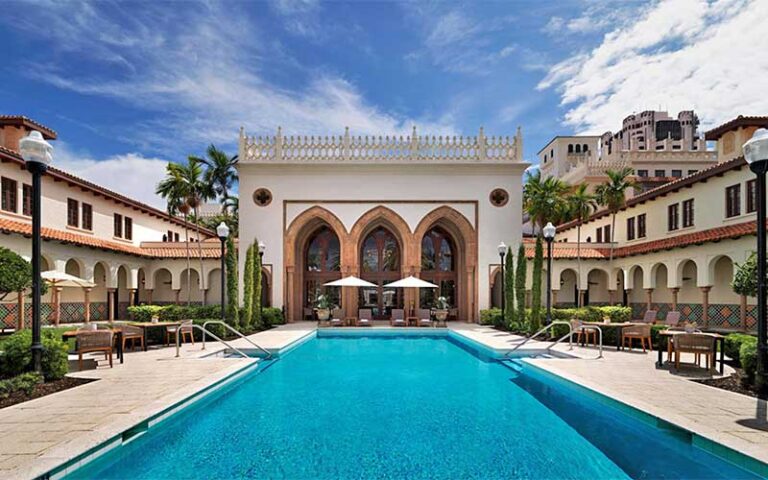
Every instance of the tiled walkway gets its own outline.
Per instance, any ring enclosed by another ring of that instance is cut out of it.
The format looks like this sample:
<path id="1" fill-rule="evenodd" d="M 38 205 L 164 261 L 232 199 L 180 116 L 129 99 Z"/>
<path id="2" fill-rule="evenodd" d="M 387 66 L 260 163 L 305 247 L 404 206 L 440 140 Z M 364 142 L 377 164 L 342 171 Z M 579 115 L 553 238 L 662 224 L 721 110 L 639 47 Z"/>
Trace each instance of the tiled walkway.
<path id="1" fill-rule="evenodd" d="M 175 348 L 151 349 L 147 352 L 126 352 L 124 365 L 115 362 L 115 367 L 85 371 L 74 375 L 99 380 L 78 387 L 0 410 L 0 479 L 34 478 L 175 404 L 191 395 L 253 363 L 253 359 L 200 357 L 221 348 L 216 342 L 208 344 L 206 352 L 200 349 L 200 344 L 183 346 L 181 358 L 175 358 Z M 269 349 L 279 349 L 308 334 L 313 330 L 315 324 L 292 324 L 253 335 L 254 341 Z M 243 340 L 239 340 L 233 345 L 246 348 L 251 346 Z"/>
<path id="2" fill-rule="evenodd" d="M 603 359 L 596 359 L 596 349 L 576 347 L 570 352 L 566 343 L 556 346 L 557 351 L 579 357 L 574 359 L 542 358 L 525 359 L 529 363 L 669 422 L 682 428 L 768 463 L 768 414 L 765 400 L 760 400 L 697 383 L 667 370 L 655 368 L 656 352 L 645 354 L 640 350 L 618 352 L 612 347 L 604 348 Z M 494 349 L 507 351 L 517 337 L 488 327 L 470 324 L 450 324 L 454 331 Z M 538 342 L 531 342 L 522 348 L 540 348 L 542 344 Z"/>

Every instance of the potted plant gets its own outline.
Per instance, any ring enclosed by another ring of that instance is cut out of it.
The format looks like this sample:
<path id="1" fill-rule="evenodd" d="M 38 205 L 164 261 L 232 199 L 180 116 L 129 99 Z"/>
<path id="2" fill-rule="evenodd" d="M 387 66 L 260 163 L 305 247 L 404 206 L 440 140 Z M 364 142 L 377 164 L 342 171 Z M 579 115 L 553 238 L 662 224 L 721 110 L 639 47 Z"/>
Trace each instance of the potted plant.
<path id="1" fill-rule="evenodd" d="M 321 294 L 316 297 L 315 306 L 315 311 L 317 315 L 318 320 L 325 322 L 329 320 L 333 306 L 328 296 L 324 294 Z"/>
<path id="2" fill-rule="evenodd" d="M 447 318 L 448 314 L 448 309 L 450 306 L 446 297 L 440 295 L 436 300 L 434 306 L 434 314 L 436 319 L 441 322 L 445 322 Z"/>

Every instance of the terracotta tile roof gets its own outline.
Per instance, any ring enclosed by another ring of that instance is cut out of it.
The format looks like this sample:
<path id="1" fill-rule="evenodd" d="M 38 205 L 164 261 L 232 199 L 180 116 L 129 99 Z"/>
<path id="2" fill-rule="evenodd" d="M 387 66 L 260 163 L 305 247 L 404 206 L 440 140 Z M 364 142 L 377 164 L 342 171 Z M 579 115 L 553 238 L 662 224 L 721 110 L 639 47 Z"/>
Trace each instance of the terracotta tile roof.
<path id="1" fill-rule="evenodd" d="M 117 202 L 136 209 L 144 213 L 170 222 L 182 227 L 184 227 L 184 223 L 183 219 L 170 215 L 166 212 L 105 188 L 96 184 L 54 167 L 49 167 L 46 174 L 57 180 L 64 181 L 103 196 Z M 19 164 L 23 166 L 25 162 L 18 152 L 0 145 L 0 160 L 5 161 L 11 161 Z M 216 236 L 214 231 L 201 227 L 201 234 L 208 236 Z"/>
<path id="2" fill-rule="evenodd" d="M 667 250 L 729 239 L 735 239 L 744 236 L 756 234 L 756 221 L 730 225 L 674 236 L 652 241 L 614 248 L 614 258 L 619 258 Z M 610 259 L 610 247 L 594 247 L 582 243 L 581 254 L 582 259 Z M 577 249 L 574 243 L 561 244 L 553 243 L 553 259 L 577 259 Z M 534 255 L 533 239 L 525 239 L 526 251 L 526 258 L 532 259 Z"/>
<path id="3" fill-rule="evenodd" d="M 57 139 L 57 132 L 23 115 L 0 115 L 0 125 L 21 125 L 31 129 L 39 130 L 46 139 Z"/>
<path id="4" fill-rule="evenodd" d="M 624 207 L 620 209 L 622 211 L 637 205 L 645 203 L 654 199 L 674 192 L 683 188 L 699 182 L 705 181 L 712 177 L 717 176 L 732 170 L 737 170 L 746 166 L 746 162 L 743 156 L 728 161 L 714 165 L 687 176 L 662 185 L 635 196 L 627 200 Z M 610 215 L 610 211 L 605 208 L 593 213 L 585 223 L 605 217 Z M 558 231 L 561 232 L 577 226 L 577 220 L 573 220 L 558 225 Z"/>
<path id="5" fill-rule="evenodd" d="M 187 250 L 184 243 L 173 243 L 168 246 L 155 246 L 160 242 L 150 242 L 150 246 L 136 246 L 115 241 L 103 240 L 93 236 L 43 227 L 41 231 L 42 239 L 50 241 L 54 241 L 86 247 L 149 258 L 185 258 Z M 0 218 L 0 232 L 7 234 L 15 233 L 30 237 L 31 233 L 31 224 L 7 219 Z M 202 249 L 202 258 L 220 258 L 221 249 L 217 244 L 214 248 L 209 245 Z M 199 252 L 196 244 L 191 241 L 189 250 L 191 258 L 199 258 Z"/>
<path id="6" fill-rule="evenodd" d="M 710 130 L 705 133 L 705 139 L 709 141 L 716 141 L 724 134 L 729 131 L 739 127 L 752 126 L 764 127 L 768 126 L 768 116 L 740 116 Z"/>

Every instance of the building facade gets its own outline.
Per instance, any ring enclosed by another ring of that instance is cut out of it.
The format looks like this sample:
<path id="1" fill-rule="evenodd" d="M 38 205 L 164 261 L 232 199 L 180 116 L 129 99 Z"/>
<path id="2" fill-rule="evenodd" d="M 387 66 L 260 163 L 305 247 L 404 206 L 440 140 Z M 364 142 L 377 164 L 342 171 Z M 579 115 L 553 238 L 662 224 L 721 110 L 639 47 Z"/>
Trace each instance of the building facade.
<path id="1" fill-rule="evenodd" d="M 45 324 L 127 318 L 126 306 L 142 303 L 218 303 L 220 296 L 219 241 L 204 241 L 214 233 L 202 229 L 202 242 L 198 244 L 194 230 L 188 229 L 182 219 L 74 176 L 55 167 L 55 163 L 42 178 L 42 270 L 58 270 L 93 282 L 97 285 L 90 289 L 52 287 L 43 298 L 43 320 Z M 55 143 L 56 132 L 25 117 L 0 116 L 0 233 L 0 244 L 27 259 L 31 256 L 31 179 L 18 152 L 18 141 L 32 129 L 40 131 L 47 140 Z M 31 307 L 23 295 L 12 295 L 0 301 L 0 325 L 9 328 L 18 327 L 23 310 L 28 321 Z M 190 264 L 187 270 L 185 238 L 190 237 Z"/>
<path id="2" fill-rule="evenodd" d="M 416 129 L 407 137 L 360 137 L 346 131 L 341 137 L 284 137 L 279 129 L 274 137 L 250 137 L 241 132 L 238 167 L 240 180 L 240 256 L 241 268 L 247 246 L 259 240 L 267 246 L 262 262 L 270 274 L 273 305 L 283 305 L 288 322 L 306 318 L 319 294 L 329 295 L 343 310 L 345 316 L 357 316 L 358 308 L 370 308 L 375 318 L 389 318 L 391 309 L 431 306 L 436 296 L 446 296 L 457 320 L 476 321 L 480 309 L 489 307 L 491 270 L 498 261 L 497 245 L 502 241 L 513 246 L 521 240 L 522 176 L 527 165 L 522 158 L 522 136 L 519 130 L 514 137 L 486 137 L 482 131 L 475 137 L 441 137 L 417 135 Z M 390 289 L 383 286 L 411 274 L 438 285 L 439 289 L 414 291 Z M 323 284 L 352 274 L 375 284 L 376 288 L 327 288 Z"/>

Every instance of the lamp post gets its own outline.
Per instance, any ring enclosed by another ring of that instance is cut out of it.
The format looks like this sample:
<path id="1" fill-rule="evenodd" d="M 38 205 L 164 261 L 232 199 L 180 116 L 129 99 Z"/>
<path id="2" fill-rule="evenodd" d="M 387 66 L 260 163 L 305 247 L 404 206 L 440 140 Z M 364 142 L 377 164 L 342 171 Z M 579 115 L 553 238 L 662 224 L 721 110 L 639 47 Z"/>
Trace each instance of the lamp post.
<path id="1" fill-rule="evenodd" d="M 501 266 L 501 310 L 502 322 L 505 318 L 505 282 L 504 284 L 505 276 L 505 256 L 507 251 L 507 247 L 503 241 L 497 247 L 500 258 Z"/>
<path id="2" fill-rule="evenodd" d="M 266 247 L 266 246 L 263 242 L 259 241 L 258 246 L 259 256 L 260 260 L 259 264 L 260 268 L 263 268 L 263 258 Z M 263 302 L 259 301 L 260 311 L 260 318 L 263 311 Z M 261 286 L 263 293 L 264 284 L 263 286 L 263 282 Z M 260 270 L 257 274 L 261 276 L 261 271 Z"/>
<path id="3" fill-rule="evenodd" d="M 225 282 L 226 284 L 225 275 L 225 244 L 230 232 L 229 228 L 223 221 L 217 226 L 216 231 L 221 243 L 221 317 L 222 321 L 226 321 L 225 306 Z"/>
<path id="4" fill-rule="evenodd" d="M 768 349 L 766 307 L 766 181 L 766 173 L 768 169 L 768 130 L 762 128 L 755 131 L 752 138 L 743 145 L 744 156 L 752 172 L 756 174 L 757 214 L 757 327 L 758 334 L 756 382 L 758 390 L 763 391 L 768 390 Z"/>
<path id="5" fill-rule="evenodd" d="M 31 173 L 33 193 L 32 198 L 32 340 L 31 349 L 33 369 L 37 372 L 42 373 L 42 354 L 40 314 L 41 310 L 41 270 L 40 266 L 41 252 L 41 178 L 52 161 L 53 153 L 53 148 L 43 137 L 39 131 L 31 131 L 29 135 L 21 139 L 19 143 L 20 152 L 26 164 L 26 169 Z"/>
<path id="6" fill-rule="evenodd" d="M 551 275 L 552 259 L 552 243 L 554 239 L 556 231 L 556 227 L 549 221 L 543 229 L 543 235 L 547 243 L 547 287 L 546 310 L 546 323 L 551 324 L 551 298 L 552 288 L 551 281 L 552 273 Z"/>

